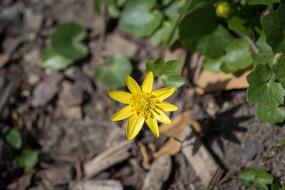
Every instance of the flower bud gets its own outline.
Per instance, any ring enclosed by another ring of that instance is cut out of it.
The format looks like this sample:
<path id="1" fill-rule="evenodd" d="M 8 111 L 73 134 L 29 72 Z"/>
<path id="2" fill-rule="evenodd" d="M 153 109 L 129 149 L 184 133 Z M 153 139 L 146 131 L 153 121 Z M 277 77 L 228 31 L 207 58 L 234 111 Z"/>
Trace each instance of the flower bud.
<path id="1" fill-rule="evenodd" d="M 225 18 L 225 19 L 229 17 L 231 12 L 231 8 L 229 3 L 227 2 L 218 2 L 216 5 L 216 14 L 218 17 Z"/>

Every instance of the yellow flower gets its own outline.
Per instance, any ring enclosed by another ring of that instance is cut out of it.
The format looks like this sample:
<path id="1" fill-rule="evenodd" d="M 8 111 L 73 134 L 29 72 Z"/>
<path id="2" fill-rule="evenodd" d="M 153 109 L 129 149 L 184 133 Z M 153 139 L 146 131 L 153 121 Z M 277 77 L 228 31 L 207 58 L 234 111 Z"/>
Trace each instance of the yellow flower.
<path id="1" fill-rule="evenodd" d="M 126 76 L 126 83 L 128 88 L 130 92 L 118 91 L 113 91 L 109 92 L 109 96 L 115 100 L 124 104 L 129 104 L 117 112 L 112 116 L 112 121 L 117 121 L 129 118 L 126 130 L 126 135 L 129 140 L 132 140 L 138 134 L 142 127 L 145 121 L 153 134 L 157 137 L 159 137 L 159 131 L 157 121 L 158 120 L 163 123 L 170 124 L 171 122 L 168 116 L 163 111 L 176 111 L 177 107 L 176 106 L 163 101 L 174 93 L 175 89 L 170 87 L 152 90 L 153 82 L 153 72 L 148 72 L 143 82 L 143 85 L 140 87 L 134 79 L 130 76 Z"/>

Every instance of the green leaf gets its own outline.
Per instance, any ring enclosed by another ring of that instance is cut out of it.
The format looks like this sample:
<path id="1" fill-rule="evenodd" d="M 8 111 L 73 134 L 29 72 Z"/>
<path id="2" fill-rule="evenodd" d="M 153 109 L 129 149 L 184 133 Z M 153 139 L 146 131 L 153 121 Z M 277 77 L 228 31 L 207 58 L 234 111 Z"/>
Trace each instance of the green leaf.
<path id="1" fill-rule="evenodd" d="M 5 131 L 5 138 L 8 144 L 12 146 L 12 147 L 16 149 L 20 149 L 22 145 L 22 139 L 21 135 L 18 130 L 14 129 L 9 129 L 9 127 L 6 133 Z"/>
<path id="2" fill-rule="evenodd" d="M 281 83 L 277 82 L 269 82 L 267 83 L 250 85 L 248 89 L 247 90 L 247 99 L 248 101 L 253 103 L 257 103 L 261 105 L 270 106 L 275 106 L 283 104 L 284 102 L 285 91 L 282 86 Z"/>
<path id="3" fill-rule="evenodd" d="M 214 58 L 216 58 L 224 54 L 225 49 L 230 42 L 234 39 L 228 31 L 229 30 L 225 29 L 222 25 L 219 25 L 213 32 L 201 38 L 198 42 L 196 50 L 201 53 L 211 57 Z"/>
<path id="4" fill-rule="evenodd" d="M 108 85 L 119 87 L 121 87 L 125 86 L 125 79 L 126 75 L 130 74 L 132 70 L 132 66 L 129 60 L 125 55 L 121 54 L 114 54 L 111 60 L 107 65 L 107 66 L 100 68 L 97 69 L 95 73 L 95 78 L 103 83 L 103 84 Z"/>
<path id="5" fill-rule="evenodd" d="M 247 0 L 247 3 L 251 5 L 270 5 L 274 3 L 281 2 L 278 0 Z"/>
<path id="6" fill-rule="evenodd" d="M 248 75 L 247 80 L 248 81 L 250 85 L 254 85 L 263 84 L 267 83 L 271 77 L 272 77 L 273 73 L 270 67 L 266 64 L 267 65 L 256 65 L 256 66 L 252 72 Z"/>
<path id="7" fill-rule="evenodd" d="M 254 34 L 252 30 L 247 26 L 248 24 L 249 23 L 245 20 L 239 17 L 235 16 L 233 16 L 233 17 L 227 20 L 228 27 L 232 30 L 236 32 L 239 32 L 247 35 L 251 37 L 255 35 Z"/>
<path id="8" fill-rule="evenodd" d="M 180 75 L 180 73 L 182 65 L 181 61 L 177 60 L 173 60 L 165 61 L 163 59 L 159 58 L 154 61 L 147 61 L 146 65 L 146 69 L 147 71 L 151 71 L 153 72 L 155 76 L 160 76 L 163 82 L 166 86 L 179 87 L 183 85 L 184 83 L 184 81 Z"/>
<path id="9" fill-rule="evenodd" d="M 107 0 L 107 10 L 110 17 L 115 18 L 119 17 L 120 16 L 120 12 L 119 8 L 116 3 L 115 0 Z"/>
<path id="10" fill-rule="evenodd" d="M 185 84 L 185 83 L 181 76 L 177 75 L 161 75 L 161 78 L 164 83 L 165 86 L 174 87 L 178 88 L 179 87 L 180 87 Z"/>
<path id="11" fill-rule="evenodd" d="M 285 109 L 281 107 L 274 106 L 270 106 L 258 105 L 257 104 L 256 111 L 258 118 L 265 122 L 267 122 L 271 124 L 274 124 L 283 122 L 285 119 Z"/>
<path id="12" fill-rule="evenodd" d="M 241 181 L 244 185 L 249 186 L 260 187 L 258 188 L 263 189 L 267 190 L 268 189 L 267 185 L 271 185 L 273 183 L 274 179 L 274 177 L 270 174 L 265 171 L 266 170 L 250 167 L 246 168 L 244 168 L 240 173 L 238 177 L 239 181 Z"/>
<path id="13" fill-rule="evenodd" d="M 35 166 L 38 162 L 38 154 L 39 154 L 37 150 L 24 150 L 18 158 L 18 165 L 21 167 L 26 171 L 24 172 L 30 172 Z"/>
<path id="14" fill-rule="evenodd" d="M 86 47 L 80 43 L 86 37 L 87 33 L 85 29 L 84 29 L 79 25 L 75 23 L 65 23 L 57 26 L 56 30 L 52 36 L 51 39 L 51 45 L 53 50 L 58 54 L 68 59 L 74 60 L 78 60 L 83 58 L 87 55 L 88 51 Z"/>
<path id="15" fill-rule="evenodd" d="M 170 19 L 174 18 L 175 17 L 180 13 L 179 11 L 184 4 L 185 1 L 183 0 L 177 0 L 173 1 L 168 7 L 166 7 L 164 11 L 163 11 L 166 16 Z"/>
<path id="16" fill-rule="evenodd" d="M 198 9 L 184 17 L 179 26 L 179 36 L 182 43 L 188 50 L 194 51 L 196 50 L 196 46 L 199 40 L 200 39 L 205 36 L 213 32 L 217 27 L 218 21 L 217 23 L 217 18 L 215 14 L 215 10 L 213 5 L 211 4 L 207 6 L 199 9 Z"/>
<path id="17" fill-rule="evenodd" d="M 273 60 L 273 57 L 274 55 L 271 47 L 267 44 L 265 35 L 263 34 L 262 33 L 256 43 L 257 46 L 259 50 L 259 53 L 257 54 L 253 54 L 253 57 L 254 63 L 259 64 L 267 64 L 271 65 Z"/>
<path id="18" fill-rule="evenodd" d="M 222 66 L 222 70 L 227 73 L 233 73 L 237 71 L 245 69 L 251 65 L 252 64 L 252 60 L 250 48 L 249 44 L 244 40 L 240 39 L 235 39 L 237 40 L 233 40 L 226 48 L 226 54 L 224 58 L 224 63 Z"/>
<path id="19" fill-rule="evenodd" d="M 155 46 L 157 46 L 161 44 L 163 44 L 167 42 L 169 36 L 170 36 L 174 26 L 171 22 L 167 21 L 165 21 L 160 29 L 159 29 L 154 33 L 150 39 L 152 44 Z"/>
<path id="20" fill-rule="evenodd" d="M 221 66 L 223 63 L 224 56 L 223 58 L 223 56 L 221 57 L 213 59 L 211 58 L 206 58 L 203 64 L 203 67 L 208 70 L 215 72 L 221 72 Z"/>
<path id="21" fill-rule="evenodd" d="M 272 66 L 273 71 L 275 74 L 275 78 L 282 82 L 285 82 L 285 54 L 277 54 L 275 58 L 274 62 Z"/>
<path id="22" fill-rule="evenodd" d="M 261 23 L 266 35 L 268 44 L 270 45 L 275 53 L 284 52 L 285 50 L 285 4 L 281 4 L 277 10 L 273 11 L 272 11 L 267 15 L 261 17 Z"/>
<path id="23" fill-rule="evenodd" d="M 141 0 L 131 0 L 133 1 L 128 1 L 122 13 L 121 17 L 119 21 L 119 28 L 128 32 L 132 33 L 137 36 L 140 37 L 144 37 L 149 36 L 154 33 L 157 28 L 161 25 L 162 19 L 163 17 L 161 12 L 157 10 L 153 10 L 156 1 L 154 0 L 147 0 L 149 1 Z"/>
<path id="24" fill-rule="evenodd" d="M 42 56 L 43 63 L 43 67 L 46 68 L 59 71 L 65 69 L 70 66 L 73 62 L 72 60 L 64 57 L 56 53 L 52 48 L 50 44 L 48 44 L 47 48 L 43 51 Z"/>

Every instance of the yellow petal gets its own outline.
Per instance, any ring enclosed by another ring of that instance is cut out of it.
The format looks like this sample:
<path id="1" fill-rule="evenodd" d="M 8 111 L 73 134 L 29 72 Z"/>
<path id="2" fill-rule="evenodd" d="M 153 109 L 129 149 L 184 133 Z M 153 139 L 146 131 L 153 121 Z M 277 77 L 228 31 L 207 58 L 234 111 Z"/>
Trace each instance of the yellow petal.
<path id="1" fill-rule="evenodd" d="M 135 137 L 136 137 L 139 132 L 141 129 L 143 125 L 144 121 L 144 117 L 141 115 L 142 116 L 137 116 L 136 114 L 132 116 L 131 116 L 128 121 L 128 124 L 126 130 L 126 135 L 129 140 L 131 140 Z"/>
<path id="2" fill-rule="evenodd" d="M 162 111 L 159 109 L 154 109 L 156 110 L 152 110 L 152 113 L 156 119 L 157 119 L 161 122 L 166 124 L 170 124 L 171 122 L 171 121 L 167 115 Z"/>
<path id="3" fill-rule="evenodd" d="M 161 109 L 165 111 L 176 111 L 178 109 L 177 106 L 174 105 L 167 102 L 161 102 L 156 105 Z"/>
<path id="4" fill-rule="evenodd" d="M 126 79 L 126 83 L 128 88 L 132 94 L 137 94 L 141 93 L 141 89 L 137 83 L 131 76 L 127 76 Z"/>
<path id="5" fill-rule="evenodd" d="M 128 93 L 129 92 L 119 91 L 112 91 L 107 94 L 113 99 L 119 102 L 126 104 L 130 104 L 131 98 L 132 98 L 132 94 Z"/>
<path id="6" fill-rule="evenodd" d="M 153 81 L 153 74 L 150 70 L 150 72 L 148 72 L 144 80 L 142 87 L 142 91 L 148 93 L 150 93 L 152 91 Z"/>
<path id="7" fill-rule="evenodd" d="M 126 106 L 120 110 L 115 113 L 112 117 L 112 121 L 117 121 L 125 119 L 129 117 L 134 114 L 134 112 L 131 107 L 132 106 L 127 105 L 129 106 Z"/>
<path id="8" fill-rule="evenodd" d="M 159 137 L 159 130 L 158 125 L 156 119 L 152 118 L 150 118 L 146 120 L 146 122 L 149 128 L 154 135 L 154 136 Z"/>
<path id="9" fill-rule="evenodd" d="M 162 101 L 169 97 L 170 96 L 175 92 L 175 88 L 169 87 L 165 88 L 163 88 L 152 91 L 152 95 L 156 96 L 160 101 Z"/>

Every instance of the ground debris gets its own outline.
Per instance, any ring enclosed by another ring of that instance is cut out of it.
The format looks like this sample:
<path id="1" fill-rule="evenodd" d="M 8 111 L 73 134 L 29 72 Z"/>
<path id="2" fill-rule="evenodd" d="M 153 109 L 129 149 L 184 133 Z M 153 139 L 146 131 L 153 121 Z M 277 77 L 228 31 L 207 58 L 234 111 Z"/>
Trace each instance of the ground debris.
<path id="1" fill-rule="evenodd" d="M 169 177 L 170 173 L 171 173 L 172 165 L 171 157 L 168 155 L 164 155 L 155 160 L 152 164 L 150 170 L 146 176 L 145 180 L 144 181 L 143 190 L 161 190 L 164 184 Z"/>
<path id="2" fill-rule="evenodd" d="M 124 141 L 113 146 L 100 154 L 91 160 L 85 163 L 83 167 L 84 169 L 84 173 L 87 178 L 94 176 L 104 170 L 126 159 L 131 156 L 131 154 L 128 150 L 132 147 L 132 143 L 129 141 Z"/>
<path id="3" fill-rule="evenodd" d="M 60 185 L 67 184 L 72 180 L 73 176 L 73 170 L 70 165 L 69 167 L 67 164 L 67 166 L 63 166 L 50 168 L 42 171 L 39 174 L 42 180 L 45 185 L 52 188 L 53 187 Z"/>
<path id="4" fill-rule="evenodd" d="M 123 190 L 123 188 L 120 182 L 115 180 L 89 180 L 87 181 L 81 181 L 74 184 L 72 184 L 71 188 L 70 186 L 70 190 Z"/>
<path id="5" fill-rule="evenodd" d="M 57 73 L 53 73 L 49 75 L 37 86 L 36 86 L 33 92 L 33 98 L 32 105 L 36 107 L 39 106 L 43 106 L 47 104 L 48 102 L 52 100 L 54 96 L 58 93 L 59 89 L 58 84 L 63 78 L 63 77 L 61 74 Z"/>
<path id="6" fill-rule="evenodd" d="M 110 56 L 116 53 L 121 53 L 126 55 L 131 58 L 134 57 L 138 50 L 138 48 L 137 44 L 136 44 L 131 41 L 126 39 L 117 33 L 112 34 L 108 35 L 105 45 L 105 54 L 108 56 Z"/>
<path id="7" fill-rule="evenodd" d="M 31 183 L 32 174 L 27 174 L 23 176 L 18 179 L 7 187 L 8 189 L 9 190 L 26 190 Z"/>
<path id="8" fill-rule="evenodd" d="M 236 76 L 233 74 L 217 73 L 210 71 L 206 70 L 202 70 L 198 78 L 196 83 L 197 87 L 195 90 L 200 94 L 203 94 L 209 92 L 225 90 L 242 89 L 244 89 L 248 87 L 247 76 L 250 72 L 248 71 L 244 73 L 240 76 Z"/>

